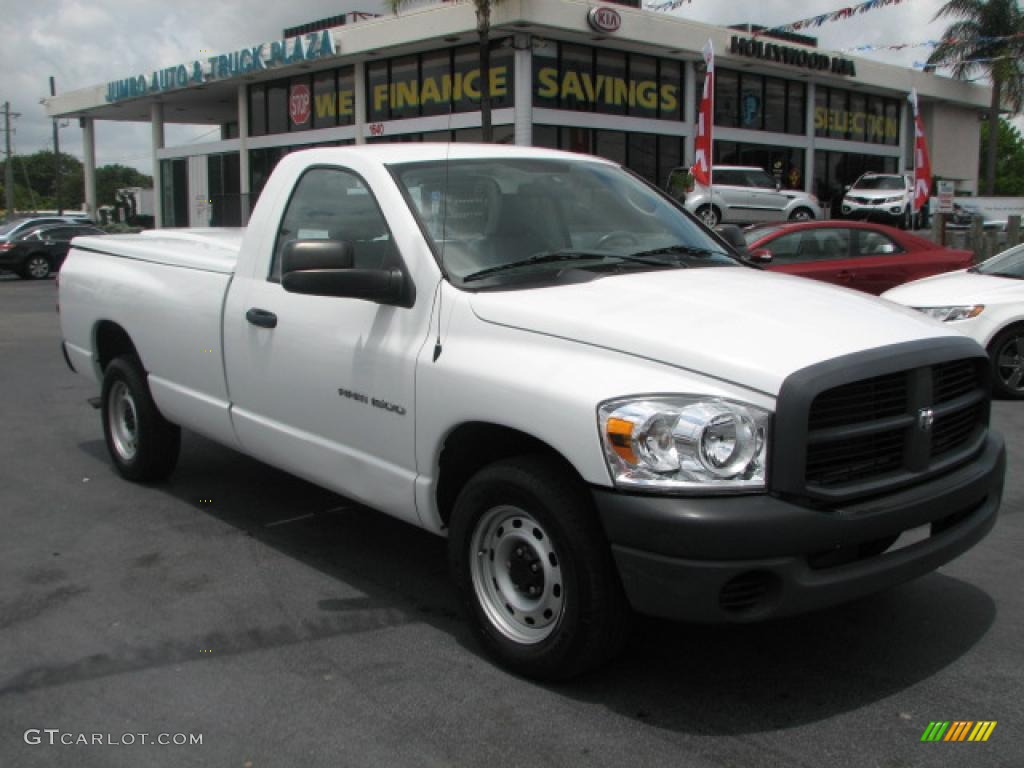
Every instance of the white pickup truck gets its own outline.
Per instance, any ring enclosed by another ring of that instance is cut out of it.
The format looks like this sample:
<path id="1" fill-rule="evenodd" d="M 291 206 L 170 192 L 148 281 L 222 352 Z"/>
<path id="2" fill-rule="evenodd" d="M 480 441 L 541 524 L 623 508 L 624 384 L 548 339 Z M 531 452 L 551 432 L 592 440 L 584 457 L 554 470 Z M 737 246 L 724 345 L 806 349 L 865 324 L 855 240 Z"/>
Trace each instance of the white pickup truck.
<path id="1" fill-rule="evenodd" d="M 485 648 L 503 664 L 524 675 L 559 679 L 596 666 L 621 649 L 634 611 L 684 620 L 740 622 L 791 614 L 851 599 L 931 571 L 976 544 L 994 526 L 1002 490 L 1006 452 L 1001 437 L 989 428 L 989 367 L 982 347 L 919 314 L 871 297 L 743 265 L 728 247 L 669 198 L 615 164 L 592 157 L 513 147 L 413 144 L 312 150 L 287 155 L 263 190 L 247 230 L 161 230 L 126 236 L 77 238 L 60 275 L 59 301 L 68 364 L 101 387 L 102 426 L 115 467 L 129 480 L 158 480 L 174 469 L 181 426 L 447 538 L 454 580 Z"/>

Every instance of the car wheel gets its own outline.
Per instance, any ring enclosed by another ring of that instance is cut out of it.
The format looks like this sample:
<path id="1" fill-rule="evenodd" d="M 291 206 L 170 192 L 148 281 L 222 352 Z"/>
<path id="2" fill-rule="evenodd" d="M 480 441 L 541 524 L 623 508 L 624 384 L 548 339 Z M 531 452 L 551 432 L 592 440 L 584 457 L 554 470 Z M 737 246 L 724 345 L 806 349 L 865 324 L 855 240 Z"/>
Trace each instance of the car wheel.
<path id="1" fill-rule="evenodd" d="M 810 221 L 816 219 L 812 211 L 806 208 L 798 208 L 792 212 L 789 218 L 792 221 Z"/>
<path id="2" fill-rule="evenodd" d="M 566 471 L 553 467 L 549 458 L 521 457 L 489 465 L 474 476 L 460 493 L 453 512 L 449 540 L 449 556 L 452 573 L 461 599 L 487 652 L 505 667 L 521 675 L 542 680 L 564 679 L 601 665 L 617 653 L 624 644 L 630 624 L 631 613 L 619 582 L 610 550 L 585 487 Z"/>
<path id="3" fill-rule="evenodd" d="M 994 392 L 1003 397 L 1013 399 L 1024 399 L 1024 325 L 1016 325 L 1004 329 L 992 341 L 988 349 L 992 367 Z"/>
<path id="4" fill-rule="evenodd" d="M 23 278 L 37 280 L 45 279 L 51 273 L 51 265 L 49 260 L 44 254 L 32 254 L 24 262 L 19 273 Z"/>
<path id="5" fill-rule="evenodd" d="M 154 481 L 166 478 L 175 467 L 180 449 L 180 428 L 166 420 L 160 413 L 152 399 L 140 361 L 136 357 L 122 356 L 112 361 L 105 370 L 102 389 L 102 418 L 106 444 L 116 469 L 124 478 L 135 481 Z"/>
<path id="6" fill-rule="evenodd" d="M 721 219 L 720 212 L 715 206 L 706 204 L 699 207 L 696 212 L 696 216 L 708 227 L 713 227 L 719 224 Z"/>

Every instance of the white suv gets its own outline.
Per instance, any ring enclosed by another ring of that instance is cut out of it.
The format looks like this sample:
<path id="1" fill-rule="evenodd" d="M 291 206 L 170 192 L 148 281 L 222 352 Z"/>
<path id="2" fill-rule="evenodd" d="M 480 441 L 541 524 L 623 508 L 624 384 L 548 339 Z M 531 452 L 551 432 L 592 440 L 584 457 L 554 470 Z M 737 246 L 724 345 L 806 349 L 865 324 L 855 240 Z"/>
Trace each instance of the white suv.
<path id="1" fill-rule="evenodd" d="M 710 227 L 721 223 L 751 223 L 788 220 L 803 221 L 823 218 L 823 212 L 816 196 L 801 190 L 783 190 L 774 176 L 759 168 L 751 166 L 713 166 L 713 187 L 709 188 L 698 186 L 686 192 L 684 203 L 686 209 L 700 218 Z M 689 173 L 688 168 L 676 168 L 671 172 L 668 185 L 669 192 L 680 198 L 678 190 L 686 188 L 683 180 Z"/>
<path id="2" fill-rule="evenodd" d="M 848 189 L 842 201 L 841 212 L 842 217 L 848 219 L 859 219 L 894 224 L 904 229 L 908 229 L 914 224 L 912 211 L 913 177 L 908 174 L 869 173 L 862 174 Z"/>

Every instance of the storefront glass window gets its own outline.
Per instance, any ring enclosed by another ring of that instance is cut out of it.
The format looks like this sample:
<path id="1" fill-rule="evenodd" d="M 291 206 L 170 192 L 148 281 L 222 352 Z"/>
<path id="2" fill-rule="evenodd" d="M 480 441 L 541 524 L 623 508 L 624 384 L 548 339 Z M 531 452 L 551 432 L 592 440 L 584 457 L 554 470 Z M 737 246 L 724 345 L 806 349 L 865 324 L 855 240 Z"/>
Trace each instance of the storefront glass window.
<path id="1" fill-rule="evenodd" d="M 446 93 L 445 82 L 451 72 L 451 56 L 448 50 L 428 52 L 420 57 L 421 77 L 421 113 L 425 116 L 441 115 L 448 114 L 451 108 L 451 98 L 450 93 Z"/>
<path id="2" fill-rule="evenodd" d="M 725 69 L 717 69 L 715 75 L 715 125 L 723 127 L 738 127 L 740 114 L 739 83 L 739 73 Z"/>
<path id="3" fill-rule="evenodd" d="M 656 135 L 636 133 L 628 133 L 627 138 L 627 159 L 626 164 L 629 168 L 645 178 L 655 183 L 659 176 L 658 161 L 658 144 Z"/>
<path id="4" fill-rule="evenodd" d="M 764 109 L 763 76 L 743 73 L 740 80 L 740 100 L 739 104 L 740 112 L 739 127 L 754 130 L 760 130 L 763 126 Z"/>
<path id="5" fill-rule="evenodd" d="M 266 88 L 264 84 L 258 84 L 249 86 L 249 136 L 260 136 L 265 135 L 267 131 L 266 108 Z"/>
<path id="6" fill-rule="evenodd" d="M 786 120 L 787 116 L 786 101 L 786 81 L 775 78 L 765 78 L 764 99 L 764 130 L 782 133 L 786 132 Z"/>
<path id="7" fill-rule="evenodd" d="M 806 134 L 806 88 L 805 84 L 793 81 L 787 81 L 787 110 L 786 133 L 801 135 Z"/>
<path id="8" fill-rule="evenodd" d="M 629 58 L 629 85 L 628 94 L 629 114 L 636 117 L 657 118 L 660 99 L 658 72 L 658 63 L 656 58 L 632 54 Z"/>
<path id="9" fill-rule="evenodd" d="M 390 82 L 389 95 L 391 102 L 391 119 L 398 119 L 418 116 L 420 103 L 418 58 L 414 56 L 392 59 L 390 63 Z"/>
<path id="10" fill-rule="evenodd" d="M 851 92 L 849 100 L 849 108 L 850 114 L 848 139 L 855 141 L 865 142 L 866 134 L 867 102 L 865 95 Z"/>
<path id="11" fill-rule="evenodd" d="M 597 83 L 601 83 L 604 93 L 595 95 L 601 103 L 601 113 L 625 115 L 629 106 L 628 99 L 615 98 L 620 95 L 615 93 L 614 83 L 626 81 L 627 74 L 626 67 L 627 55 L 622 52 L 600 49 L 596 51 L 597 71 Z"/>
<path id="12" fill-rule="evenodd" d="M 290 78 L 289 85 L 288 98 L 289 130 L 294 132 L 308 130 L 313 127 L 315 110 L 312 95 L 312 78 L 307 75 Z"/>
<path id="13" fill-rule="evenodd" d="M 390 119 L 388 87 L 388 61 L 378 61 L 366 64 L 367 96 L 367 114 L 369 122 L 382 122 Z"/>

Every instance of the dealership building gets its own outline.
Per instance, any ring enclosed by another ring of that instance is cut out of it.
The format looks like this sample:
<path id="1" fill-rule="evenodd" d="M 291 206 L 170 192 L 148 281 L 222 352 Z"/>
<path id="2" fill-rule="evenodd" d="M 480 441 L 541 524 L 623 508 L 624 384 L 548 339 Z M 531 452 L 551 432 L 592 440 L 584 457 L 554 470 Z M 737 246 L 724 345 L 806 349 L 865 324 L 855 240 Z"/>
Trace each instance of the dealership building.
<path id="1" fill-rule="evenodd" d="M 489 83 L 481 82 L 474 3 L 466 1 L 412 4 L 398 16 L 350 12 L 284 31 L 277 39 L 168 66 L 154 61 L 152 69 L 45 100 L 49 116 L 80 119 L 83 130 L 87 206 L 95 211 L 95 143 L 105 121 L 137 121 L 151 124 L 157 226 L 231 226 L 243 224 L 276 162 L 286 153 L 311 147 L 398 141 L 478 141 L 481 137 L 480 92 L 490 89 L 494 141 L 593 153 L 621 163 L 662 187 L 674 167 L 691 165 L 703 67 L 702 50 L 710 38 L 716 54 L 715 163 L 757 165 L 774 174 L 782 186 L 814 192 L 827 204 L 865 170 L 894 172 L 911 168 L 912 125 L 907 94 L 917 88 L 936 177 L 955 181 L 958 192 L 976 192 L 981 118 L 990 101 L 990 88 L 818 48 L 814 38 L 708 25 L 636 7 L 640 1 L 594 3 L 577 0 L 505 0 L 493 8 Z M 165 124 L 205 124 L 220 132 L 217 141 L 166 147 Z M 845 21 L 855 41 L 858 18 Z"/>

